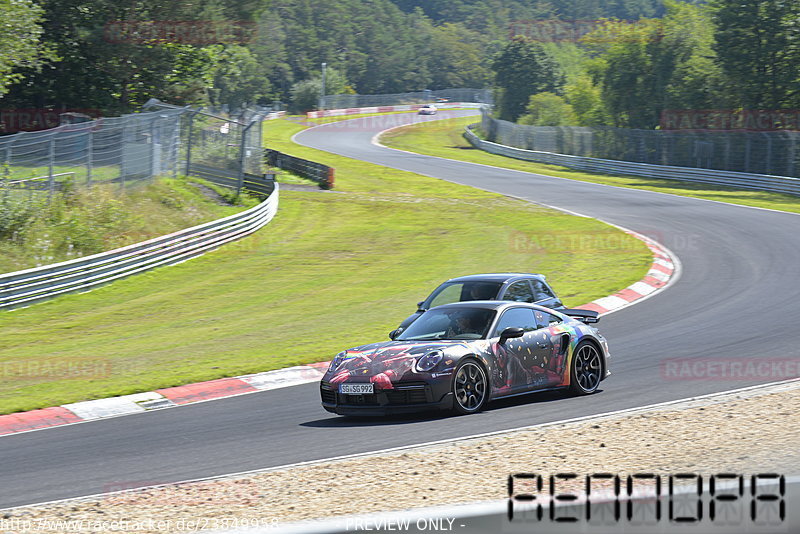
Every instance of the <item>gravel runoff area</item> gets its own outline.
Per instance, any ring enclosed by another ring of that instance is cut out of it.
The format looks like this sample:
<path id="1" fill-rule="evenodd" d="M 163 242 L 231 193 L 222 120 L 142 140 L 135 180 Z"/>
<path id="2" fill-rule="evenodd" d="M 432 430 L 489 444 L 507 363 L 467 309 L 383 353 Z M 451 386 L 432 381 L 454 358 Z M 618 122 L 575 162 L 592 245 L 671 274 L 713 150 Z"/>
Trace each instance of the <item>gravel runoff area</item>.
<path id="1" fill-rule="evenodd" d="M 155 533 L 223 529 L 346 515 L 507 498 L 507 475 L 520 472 L 589 474 L 603 471 L 621 475 L 648 472 L 666 475 L 684 472 L 703 474 L 777 472 L 791 476 L 800 464 L 800 379 L 764 388 L 750 389 L 597 417 L 385 452 L 230 476 L 205 481 L 177 484 L 0 511 L 0 532 L 122 532 Z"/>

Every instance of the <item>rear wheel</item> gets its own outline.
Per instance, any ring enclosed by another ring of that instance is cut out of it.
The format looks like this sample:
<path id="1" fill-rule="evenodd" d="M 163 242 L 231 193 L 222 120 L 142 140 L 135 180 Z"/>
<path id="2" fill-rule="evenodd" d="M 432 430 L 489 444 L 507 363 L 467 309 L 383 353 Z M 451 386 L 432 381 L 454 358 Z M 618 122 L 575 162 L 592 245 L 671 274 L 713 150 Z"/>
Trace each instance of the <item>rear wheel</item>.
<path id="1" fill-rule="evenodd" d="M 573 357 L 570 372 L 570 388 L 575 394 L 584 395 L 594 393 L 598 387 L 601 379 L 602 367 L 600 352 L 594 344 L 584 341 L 577 346 Z"/>
<path id="2" fill-rule="evenodd" d="M 459 364 L 454 374 L 453 386 L 454 404 L 453 408 L 456 413 L 463 414 L 469 414 L 479 412 L 484 406 L 488 398 L 489 387 L 486 373 L 483 367 L 475 360 L 469 359 Z"/>

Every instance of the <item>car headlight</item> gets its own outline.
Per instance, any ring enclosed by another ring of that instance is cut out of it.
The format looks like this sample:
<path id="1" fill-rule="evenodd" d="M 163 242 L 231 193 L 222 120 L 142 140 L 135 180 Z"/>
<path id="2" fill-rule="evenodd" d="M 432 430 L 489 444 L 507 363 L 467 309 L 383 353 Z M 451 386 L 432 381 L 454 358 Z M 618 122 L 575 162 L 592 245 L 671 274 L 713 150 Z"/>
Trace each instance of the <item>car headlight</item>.
<path id="1" fill-rule="evenodd" d="M 336 371 L 347 358 L 347 351 L 343 351 L 338 353 L 331 362 L 329 368 L 330 372 Z"/>
<path id="2" fill-rule="evenodd" d="M 425 354 L 416 360 L 415 365 L 415 370 L 418 372 L 430 372 L 440 363 L 444 356 L 443 352 L 439 350 L 435 350 Z"/>

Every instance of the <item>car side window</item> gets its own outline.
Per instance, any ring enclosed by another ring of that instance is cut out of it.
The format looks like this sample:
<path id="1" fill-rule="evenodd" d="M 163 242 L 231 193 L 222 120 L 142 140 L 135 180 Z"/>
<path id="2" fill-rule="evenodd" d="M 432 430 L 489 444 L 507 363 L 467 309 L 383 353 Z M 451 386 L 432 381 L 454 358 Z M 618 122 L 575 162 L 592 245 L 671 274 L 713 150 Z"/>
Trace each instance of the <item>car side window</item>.
<path id="1" fill-rule="evenodd" d="M 514 327 L 518 327 L 523 328 L 526 332 L 536 330 L 537 325 L 533 310 L 529 308 L 510 308 L 503 313 L 496 326 L 494 336 L 499 336 L 505 328 Z"/>
<path id="2" fill-rule="evenodd" d="M 551 290 L 542 281 L 533 279 L 535 280 L 531 280 L 534 290 L 534 301 L 536 302 L 553 298 L 555 297 Z"/>
<path id="3" fill-rule="evenodd" d="M 463 284 L 451 284 L 442 289 L 434 298 L 430 303 L 430 307 L 461 301 L 461 296 Z"/>
<path id="4" fill-rule="evenodd" d="M 549 313 L 540 310 L 536 310 L 535 313 L 536 320 L 539 328 L 545 328 L 549 326 L 563 322 L 559 317 Z"/>
<path id="5" fill-rule="evenodd" d="M 509 285 L 505 293 L 504 300 L 509 300 L 519 302 L 534 302 L 534 295 L 527 280 L 520 280 Z"/>

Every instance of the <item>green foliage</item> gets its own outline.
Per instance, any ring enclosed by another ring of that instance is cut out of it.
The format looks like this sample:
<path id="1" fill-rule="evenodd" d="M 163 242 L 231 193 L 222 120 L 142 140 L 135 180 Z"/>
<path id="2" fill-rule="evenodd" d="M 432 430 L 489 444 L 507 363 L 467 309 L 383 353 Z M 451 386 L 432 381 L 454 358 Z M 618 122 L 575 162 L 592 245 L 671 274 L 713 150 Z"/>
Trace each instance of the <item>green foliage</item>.
<path id="1" fill-rule="evenodd" d="M 611 122 L 610 117 L 605 107 L 600 88 L 594 84 L 590 76 L 586 75 L 582 75 L 570 83 L 565 86 L 564 91 L 567 102 L 570 104 L 576 116 L 577 125 L 582 126 L 598 126 L 607 124 Z"/>
<path id="2" fill-rule="evenodd" d="M 506 44 L 493 61 L 492 67 L 495 72 L 495 82 L 500 90 L 498 108 L 498 115 L 501 119 L 514 121 L 523 113 L 531 95 L 542 92 L 558 92 L 563 85 L 564 78 L 556 61 L 549 55 L 541 44 L 529 41 L 522 38 L 514 38 Z"/>
<path id="3" fill-rule="evenodd" d="M 195 3 L 164 3 L 157 0 L 146 0 L 133 5 L 93 0 L 38 0 L 44 14 L 41 43 L 54 50 L 58 58 L 39 70 L 28 68 L 19 72 L 26 80 L 11 87 L 4 103 L 10 107 L 40 107 L 49 106 L 81 109 L 92 108 L 101 110 L 107 115 L 135 110 L 152 96 L 178 104 L 196 104 L 209 102 L 208 88 L 213 84 L 215 73 L 222 61 L 228 65 L 238 62 L 237 56 L 219 57 L 220 48 L 235 45 L 214 45 L 196 42 L 152 40 L 143 42 L 133 40 L 134 34 L 119 39 L 111 30 L 118 21 L 137 21 L 145 25 L 154 20 L 176 25 L 181 21 L 196 21 L 198 25 L 209 24 L 215 21 L 251 19 L 261 8 L 259 4 L 244 0 L 223 3 L 219 0 L 201 0 Z"/>
<path id="4" fill-rule="evenodd" d="M 43 9 L 30 0 L 0 0 L 0 98 L 6 93 L 8 86 L 21 80 L 23 76 L 20 72 L 15 70 L 23 67 L 38 68 L 42 60 L 53 59 L 51 51 L 39 41 L 43 31 L 41 24 L 43 17 Z"/>
<path id="5" fill-rule="evenodd" d="M 322 76 L 320 72 L 314 78 L 299 82 L 293 85 L 291 91 L 291 109 L 296 112 L 302 112 L 317 109 L 322 92 Z M 346 79 L 343 73 L 334 68 L 326 67 L 325 84 L 325 94 L 345 94 L 353 92 Z"/>
<path id="6" fill-rule="evenodd" d="M 161 235 L 233 213 L 239 209 L 233 206 L 235 193 L 230 192 L 229 206 L 218 206 L 218 197 L 206 198 L 200 190 L 188 181 L 165 178 L 151 184 L 120 190 L 119 185 L 97 184 L 89 188 L 68 185 L 48 201 L 47 192 L 32 192 L 9 190 L 5 180 L 0 184 L 0 272 L 6 272 L 101 252 Z M 238 204 L 250 206 L 256 202 L 244 195 Z"/>
<path id="7" fill-rule="evenodd" d="M 562 97 L 553 93 L 547 92 L 543 92 L 531 96 L 525 114 L 518 119 L 518 123 L 522 124 L 540 126 L 573 126 L 577 124 L 577 117 L 571 105 Z"/>
<path id="8" fill-rule="evenodd" d="M 445 23 L 440 26 L 436 26 L 431 29 L 431 37 L 430 52 L 426 57 L 431 77 L 430 88 L 444 88 L 467 87 L 481 88 L 489 85 L 491 80 L 491 72 L 483 58 L 484 54 L 484 45 L 479 36 L 462 25 L 451 23 Z"/>
<path id="9" fill-rule="evenodd" d="M 711 4 L 714 10 L 715 32 L 716 42 L 714 46 L 727 79 L 735 88 L 734 93 L 738 104 L 747 109 L 769 109 L 792 108 L 800 106 L 800 75 L 797 68 L 800 63 L 800 2 L 780 0 L 714 0 Z"/>
<path id="10" fill-rule="evenodd" d="M 658 126 L 663 109 L 706 109 L 725 105 L 727 92 L 714 52 L 713 25 L 708 8 L 679 2 L 666 2 L 667 13 L 662 20 L 644 19 L 632 23 L 609 19 L 600 27 L 583 38 L 583 42 L 593 57 L 587 63 L 587 69 L 601 90 L 602 101 L 610 116 L 613 126 L 650 129 Z"/>

